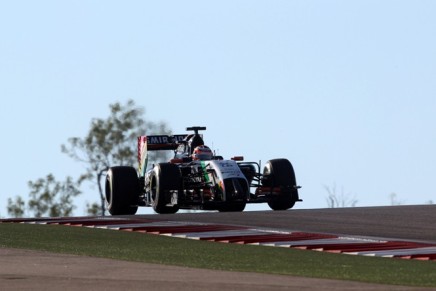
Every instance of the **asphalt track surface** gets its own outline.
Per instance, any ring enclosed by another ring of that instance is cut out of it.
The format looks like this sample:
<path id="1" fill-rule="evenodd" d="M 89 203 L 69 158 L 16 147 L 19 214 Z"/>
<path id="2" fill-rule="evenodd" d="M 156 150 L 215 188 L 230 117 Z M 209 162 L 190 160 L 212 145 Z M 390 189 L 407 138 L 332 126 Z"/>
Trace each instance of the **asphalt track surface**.
<path id="1" fill-rule="evenodd" d="M 417 288 L 370 284 L 356 282 L 249 273 L 216 271 L 120 261 L 107 259 L 83 257 L 22 250 L 0 249 L 0 290 L 76 290 L 80 289 L 93 290 L 117 290 L 121 289 L 138 290 L 300 290 L 433 290 L 428 288 Z M 188 221 L 237 225 L 282 230 L 289 230 L 401 239 L 436 243 L 436 205 L 417 206 L 367 207 L 352 208 L 275 211 L 265 211 L 234 213 L 201 212 L 197 213 L 183 213 L 172 215 L 139 215 L 134 217 L 179 221 Z"/>
<path id="2" fill-rule="evenodd" d="M 436 205 L 418 205 L 416 206 L 396 206 L 374 207 L 333 208 L 321 209 L 293 209 L 286 211 L 254 211 L 238 213 L 222 213 L 214 212 L 182 213 L 174 215 L 159 215 L 158 219 L 167 220 L 188 221 L 236 225 L 284 230 L 365 236 L 401 239 L 436 243 Z M 139 215 L 135 217 L 156 218 L 155 215 Z"/>

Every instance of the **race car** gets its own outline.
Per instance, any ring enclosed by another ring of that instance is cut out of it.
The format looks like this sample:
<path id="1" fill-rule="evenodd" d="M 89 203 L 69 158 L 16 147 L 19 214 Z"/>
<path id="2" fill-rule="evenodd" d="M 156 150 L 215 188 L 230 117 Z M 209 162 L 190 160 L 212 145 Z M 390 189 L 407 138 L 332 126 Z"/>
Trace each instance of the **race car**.
<path id="1" fill-rule="evenodd" d="M 206 127 L 193 126 L 186 129 L 190 134 L 139 136 L 138 141 L 138 170 L 130 166 L 116 166 L 109 169 L 106 176 L 105 189 L 105 196 L 109 213 L 113 215 L 135 215 L 139 206 L 148 206 L 153 208 L 156 213 L 163 214 L 175 213 L 180 209 L 209 210 L 217 210 L 221 212 L 240 212 L 244 210 L 247 203 L 267 203 L 272 210 L 286 210 L 292 208 L 297 201 L 302 201 L 299 196 L 293 165 L 286 159 L 273 159 L 266 162 L 262 172 L 260 162 L 244 162 L 242 156 L 237 156 L 227 159 L 215 154 L 203 141 L 203 135 L 198 132 L 206 130 Z M 171 161 L 154 164 L 151 169 L 147 171 L 148 152 L 159 150 L 174 151 Z"/>

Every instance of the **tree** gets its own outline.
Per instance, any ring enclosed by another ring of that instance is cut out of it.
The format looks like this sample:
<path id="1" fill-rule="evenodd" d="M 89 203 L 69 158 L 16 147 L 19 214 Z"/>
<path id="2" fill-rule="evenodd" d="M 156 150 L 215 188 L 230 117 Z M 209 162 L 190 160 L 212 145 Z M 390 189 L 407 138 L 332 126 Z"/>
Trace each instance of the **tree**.
<path id="1" fill-rule="evenodd" d="M 403 203 L 403 201 L 397 199 L 397 194 L 393 192 L 389 196 L 390 201 L 390 205 L 394 206 L 397 205 L 402 205 Z"/>
<path id="2" fill-rule="evenodd" d="M 13 199 L 9 198 L 7 209 L 10 216 L 17 217 L 23 217 L 27 210 L 37 216 L 70 216 L 74 208 L 71 199 L 80 194 L 79 188 L 83 181 L 87 180 L 97 184 L 100 196 L 100 206 L 96 203 L 87 204 L 87 210 L 89 215 L 105 214 L 105 198 L 101 184 L 101 180 L 108 168 L 117 165 L 135 165 L 137 158 L 137 137 L 146 133 L 151 134 L 158 132 L 162 134 L 171 134 L 164 122 L 157 123 L 147 122 L 143 119 L 144 110 L 136 106 L 133 100 L 129 100 L 125 105 L 118 103 L 110 105 L 110 116 L 105 119 L 96 118 L 91 120 L 91 126 L 87 135 L 83 138 L 73 137 L 68 140 L 69 146 L 61 145 L 62 151 L 74 159 L 86 164 L 86 171 L 75 183 L 70 176 L 63 182 L 57 182 L 52 174 L 33 182 L 29 181 L 30 193 L 30 200 L 26 203 L 22 197 L 18 196 Z M 156 162 L 167 158 L 167 154 L 163 152 L 149 153 L 149 162 Z"/>
<path id="3" fill-rule="evenodd" d="M 98 203 L 91 203 L 93 204 L 87 203 L 86 207 L 87 209 L 87 215 L 92 216 L 97 216 L 99 215 L 101 211 L 100 206 Z"/>
<path id="4" fill-rule="evenodd" d="M 117 103 L 109 105 L 110 109 L 110 115 L 107 119 L 95 118 L 91 121 L 91 125 L 87 135 L 83 138 L 75 137 L 68 139 L 69 146 L 63 145 L 61 147 L 62 151 L 75 160 L 86 164 L 86 173 L 81 176 L 81 180 L 88 180 L 95 183 L 98 187 L 100 198 L 100 211 L 103 216 L 105 213 L 105 198 L 101 184 L 101 181 L 109 167 L 121 165 L 134 165 L 137 161 L 137 137 L 146 133 L 151 134 L 158 132 L 161 134 L 171 134 L 164 122 L 156 123 L 146 121 L 143 117 L 145 110 L 137 106 L 133 100 L 129 100 L 124 105 Z M 150 160 L 157 160 L 165 158 L 167 154 L 155 153 L 149 156 Z M 92 214 L 93 209 L 88 209 Z"/>
<path id="5" fill-rule="evenodd" d="M 348 207 L 355 207 L 358 201 L 354 196 L 350 198 L 350 193 L 345 194 L 343 187 L 341 188 L 341 192 L 339 195 L 337 192 L 336 184 L 334 184 L 333 187 L 325 186 L 324 187 L 328 194 L 328 197 L 326 198 L 327 202 L 329 208 Z"/>
<path id="6" fill-rule="evenodd" d="M 20 218 L 24 216 L 25 212 L 25 202 L 22 197 L 16 195 L 15 200 L 13 200 L 10 198 L 8 198 L 7 213 L 8 211 L 9 216 L 17 218 Z"/>
<path id="7" fill-rule="evenodd" d="M 28 183 L 30 190 L 30 198 L 27 202 L 27 210 L 35 217 L 40 217 L 47 216 L 51 217 L 66 216 L 70 216 L 75 208 L 73 204 L 73 198 L 77 196 L 81 193 L 78 187 L 80 185 L 73 181 L 71 177 L 67 177 L 64 182 L 57 181 L 52 174 L 48 174 L 45 178 L 40 178 L 34 182 L 30 181 Z M 16 217 L 23 217 L 26 211 L 26 203 L 21 196 L 16 196 L 15 201 L 10 198 L 9 197 L 7 209 L 9 216 Z"/>

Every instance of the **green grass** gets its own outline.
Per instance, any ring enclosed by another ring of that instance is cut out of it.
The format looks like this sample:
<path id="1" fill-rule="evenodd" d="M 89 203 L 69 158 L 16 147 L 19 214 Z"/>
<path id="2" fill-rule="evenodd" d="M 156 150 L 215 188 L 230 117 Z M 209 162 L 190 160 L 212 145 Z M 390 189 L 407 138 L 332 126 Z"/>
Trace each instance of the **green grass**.
<path id="1" fill-rule="evenodd" d="M 45 251 L 143 262 L 222 270 L 243 271 L 322 278 L 337 279 L 386 284 L 410 286 L 436 287 L 436 261 L 419 261 L 342 255 L 292 249 L 229 244 L 190 240 L 154 235 L 78 227 L 0 223 L 0 247 L 31 249 Z"/>

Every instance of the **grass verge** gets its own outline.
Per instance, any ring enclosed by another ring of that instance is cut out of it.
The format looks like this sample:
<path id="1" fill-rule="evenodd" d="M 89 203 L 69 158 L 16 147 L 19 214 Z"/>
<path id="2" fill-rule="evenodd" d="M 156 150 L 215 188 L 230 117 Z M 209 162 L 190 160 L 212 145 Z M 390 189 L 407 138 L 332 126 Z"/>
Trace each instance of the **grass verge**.
<path id="1" fill-rule="evenodd" d="M 306 251 L 284 248 L 228 244 L 198 241 L 154 235 L 77 227 L 0 223 L 0 247 L 31 249 L 62 253 L 109 258 L 142 262 L 222 270 L 255 272 L 310 277 L 349 280 L 374 283 L 409 286 L 436 287 L 436 262 L 430 261 L 420 261 L 341 255 L 310 251 Z"/>

